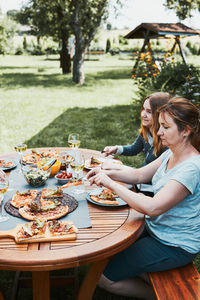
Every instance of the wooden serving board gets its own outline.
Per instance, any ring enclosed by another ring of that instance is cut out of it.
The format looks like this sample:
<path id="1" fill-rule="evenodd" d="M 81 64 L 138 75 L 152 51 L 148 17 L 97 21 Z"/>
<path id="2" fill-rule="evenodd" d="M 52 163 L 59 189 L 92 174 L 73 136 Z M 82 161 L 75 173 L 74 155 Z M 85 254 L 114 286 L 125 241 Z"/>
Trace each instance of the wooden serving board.
<path id="1" fill-rule="evenodd" d="M 68 241 L 75 240 L 77 237 L 75 231 L 74 233 L 70 233 L 57 236 L 51 236 L 49 230 L 48 232 L 48 227 L 47 229 L 45 233 L 45 234 L 40 237 L 30 237 L 22 239 L 19 239 L 17 235 L 18 231 L 21 229 L 24 224 L 18 224 L 16 227 L 10 230 L 0 231 L 0 238 L 10 237 L 14 239 L 16 243 L 27 243 L 42 242 L 59 241 L 63 240 Z M 66 223 L 70 223 L 68 222 L 67 222 Z M 62 222 L 64 223 L 66 222 Z"/>

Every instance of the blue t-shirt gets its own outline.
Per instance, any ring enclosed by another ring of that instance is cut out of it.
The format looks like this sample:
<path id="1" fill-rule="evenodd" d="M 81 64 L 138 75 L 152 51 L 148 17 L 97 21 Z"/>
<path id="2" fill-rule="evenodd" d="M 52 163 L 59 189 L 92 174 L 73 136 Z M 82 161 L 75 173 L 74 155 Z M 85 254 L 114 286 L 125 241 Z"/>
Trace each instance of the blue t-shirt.
<path id="1" fill-rule="evenodd" d="M 150 234 L 164 244 L 171 246 L 179 247 L 191 253 L 196 253 L 200 251 L 200 155 L 193 156 L 169 170 L 166 170 L 168 160 L 172 154 L 172 153 L 169 149 L 160 156 L 162 163 L 153 177 L 152 181 L 153 189 L 155 194 L 165 186 L 169 180 L 176 180 L 182 184 L 190 191 L 189 195 L 175 206 L 159 216 L 152 217 L 146 216 L 147 229 L 149 230 Z"/>

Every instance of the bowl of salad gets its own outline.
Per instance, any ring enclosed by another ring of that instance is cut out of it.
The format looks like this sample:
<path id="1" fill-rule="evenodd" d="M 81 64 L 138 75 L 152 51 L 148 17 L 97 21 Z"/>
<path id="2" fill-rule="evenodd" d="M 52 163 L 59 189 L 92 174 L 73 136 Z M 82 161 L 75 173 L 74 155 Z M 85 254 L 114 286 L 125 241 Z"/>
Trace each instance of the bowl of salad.
<path id="1" fill-rule="evenodd" d="M 30 165 L 24 165 L 26 166 L 22 166 L 22 172 L 24 176 L 24 177 L 28 184 L 34 187 L 39 187 L 45 185 L 45 184 L 51 173 L 51 168 L 50 168 L 47 170 L 45 170 L 41 168 L 37 168 L 36 166 Z"/>

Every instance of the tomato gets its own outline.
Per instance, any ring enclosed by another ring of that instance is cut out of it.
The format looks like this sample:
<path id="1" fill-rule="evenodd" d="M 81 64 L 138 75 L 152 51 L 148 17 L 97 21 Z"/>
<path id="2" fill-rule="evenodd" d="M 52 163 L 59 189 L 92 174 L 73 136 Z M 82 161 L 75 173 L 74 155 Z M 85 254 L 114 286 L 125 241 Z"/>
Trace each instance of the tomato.
<path id="1" fill-rule="evenodd" d="M 71 178 L 72 177 L 72 173 L 69 173 L 67 176 L 67 178 Z"/>

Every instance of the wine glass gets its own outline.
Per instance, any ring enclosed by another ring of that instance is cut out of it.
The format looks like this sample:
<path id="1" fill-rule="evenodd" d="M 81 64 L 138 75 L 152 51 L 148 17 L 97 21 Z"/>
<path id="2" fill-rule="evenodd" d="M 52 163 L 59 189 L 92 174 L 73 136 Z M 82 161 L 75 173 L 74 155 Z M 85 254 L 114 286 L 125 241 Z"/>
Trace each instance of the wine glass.
<path id="1" fill-rule="evenodd" d="M 71 168 L 73 172 L 73 177 L 77 179 L 78 180 L 82 180 L 83 182 L 83 178 L 84 176 L 83 171 L 85 164 L 85 160 L 83 155 L 78 151 L 76 151 L 74 157 L 74 161 L 73 159 L 70 163 Z M 85 190 L 83 186 L 81 187 L 79 186 L 72 192 L 76 194 L 80 194 L 84 192 L 85 192 Z"/>
<path id="2" fill-rule="evenodd" d="M 27 149 L 27 145 L 23 143 L 19 144 L 16 144 L 14 147 L 15 151 L 19 154 L 19 163 L 22 163 L 23 154 Z M 21 171 L 18 171 L 18 173 L 21 173 Z"/>
<path id="3" fill-rule="evenodd" d="M 77 149 L 78 149 L 80 145 L 80 141 L 79 134 L 75 133 L 71 133 L 70 135 L 69 133 L 68 139 L 68 143 L 70 148 Z"/>
<path id="4" fill-rule="evenodd" d="M 9 217 L 4 215 L 3 215 L 2 211 L 3 205 L 4 195 L 7 191 L 9 184 L 8 178 L 5 173 L 1 170 L 0 171 L 0 222 L 3 222 L 9 219 Z"/>

